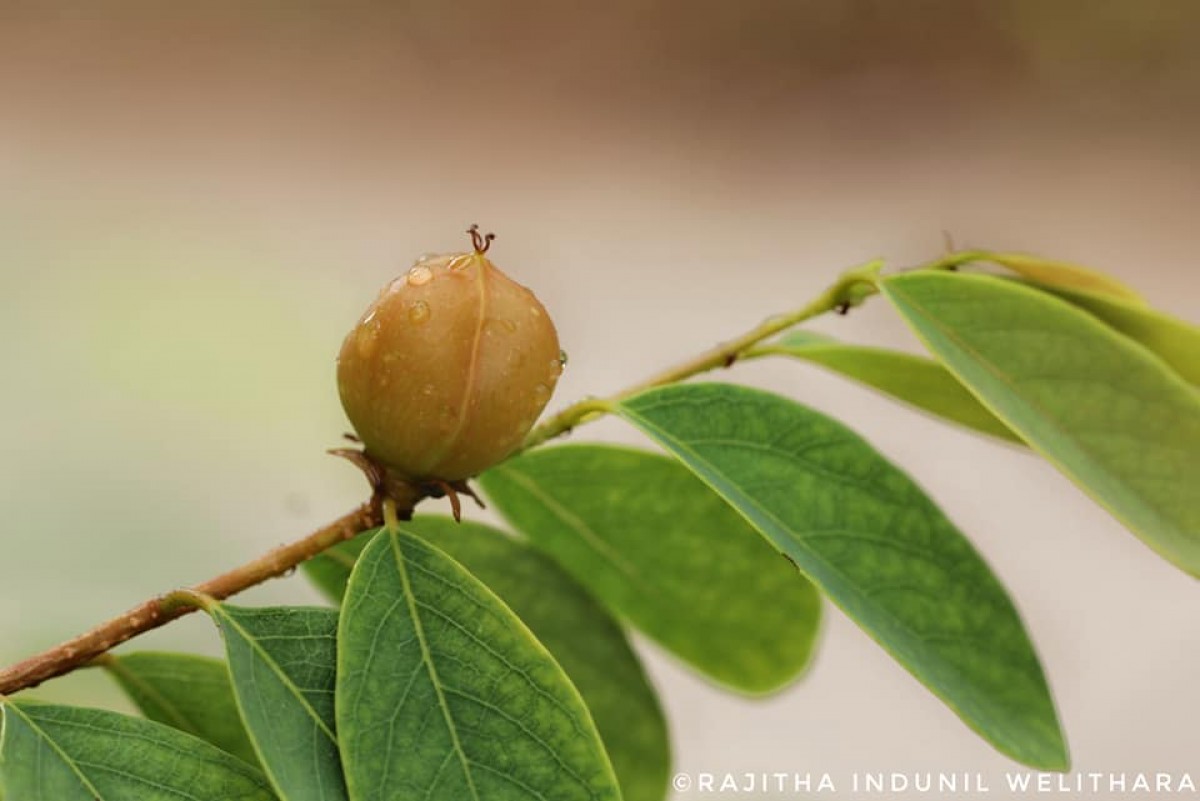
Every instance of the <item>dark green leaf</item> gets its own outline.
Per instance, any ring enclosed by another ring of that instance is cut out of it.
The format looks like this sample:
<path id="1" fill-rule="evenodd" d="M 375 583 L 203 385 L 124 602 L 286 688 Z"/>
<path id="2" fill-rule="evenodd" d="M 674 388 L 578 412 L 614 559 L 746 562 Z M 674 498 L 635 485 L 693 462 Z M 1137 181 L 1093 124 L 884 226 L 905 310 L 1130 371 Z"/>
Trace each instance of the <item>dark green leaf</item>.
<path id="1" fill-rule="evenodd" d="M 592 715 L 619 780 L 624 801 L 661 801 L 666 792 L 670 758 L 666 726 L 657 698 L 618 624 L 568 575 L 542 554 L 490 527 L 472 522 L 456 523 L 447 517 L 419 517 L 404 526 L 452 557 L 499 596 L 533 632 L 571 678 Z M 354 562 L 371 537 L 362 535 L 325 552 L 306 567 L 318 585 L 339 602 Z"/>
<path id="2" fill-rule="evenodd" d="M 1066 750 L 1043 673 L 1018 614 L 998 580 L 960 532 L 904 473 L 893 466 L 857 435 L 839 423 L 787 399 L 748 388 L 716 384 L 692 384 L 654 389 L 614 405 L 613 410 L 642 430 L 693 470 L 804 571 L 835 603 L 979 733 L 1012 758 L 1043 769 L 1066 769 Z"/>
<path id="3" fill-rule="evenodd" d="M 229 753 L 195 737 L 160 723 L 106 711 L 22 702 L 4 701 L 1 708 L 0 779 L 9 801 L 263 801 L 272 801 L 275 797 L 261 773 Z"/>
<path id="4" fill-rule="evenodd" d="M 360 556 L 346 591 L 338 635 L 337 721 L 347 782 L 354 801 L 382 801 L 407 797 L 435 801 L 620 800 L 617 782 L 585 704 L 562 669 L 511 610 L 461 566 L 414 534 L 387 532 L 374 538 Z"/>
<path id="5" fill-rule="evenodd" d="M 1160 357 L 1177 373 L 1194 385 L 1200 385 L 1200 328 L 1161 312 L 1106 296 L 1085 292 L 1041 287 L 1086 310 L 1113 328 L 1136 341 Z"/>
<path id="6" fill-rule="evenodd" d="M 161 652 L 137 652 L 120 656 L 110 656 L 102 664 L 148 718 L 197 736 L 256 766 L 257 756 L 243 726 L 232 690 L 228 668 L 222 660 L 188 654 Z"/>
<path id="7" fill-rule="evenodd" d="M 208 610 L 223 633 L 238 706 L 268 777 L 284 801 L 343 801 L 347 798 L 335 735 L 334 698 L 337 614 L 330 609 L 296 607 L 251 609 L 215 603 Z"/>
<path id="8" fill-rule="evenodd" d="M 819 597 L 811 584 L 764 542 L 725 502 L 674 460 L 642 451 L 596 445 L 570 445 L 536 450 L 488 470 L 480 479 L 485 492 L 502 514 L 610 608 L 689 663 L 719 681 L 745 691 L 762 692 L 780 687 L 803 670 L 812 653 L 820 615 Z"/>
<path id="9" fill-rule="evenodd" d="M 1001 419 L 1161 555 L 1194 576 L 1200 572 L 1200 393 L 1155 356 L 1082 310 L 1045 292 L 992 276 L 919 271 L 883 279 L 881 289 L 937 357 Z"/>
<path id="10" fill-rule="evenodd" d="M 891 350 L 840 343 L 826 338 L 815 339 L 806 332 L 794 332 L 775 343 L 756 349 L 760 353 L 786 355 L 805 360 L 870 386 L 892 397 L 937 416 L 992 436 L 1020 443 L 1019 439 L 968 391 L 949 371 L 933 360 Z"/>

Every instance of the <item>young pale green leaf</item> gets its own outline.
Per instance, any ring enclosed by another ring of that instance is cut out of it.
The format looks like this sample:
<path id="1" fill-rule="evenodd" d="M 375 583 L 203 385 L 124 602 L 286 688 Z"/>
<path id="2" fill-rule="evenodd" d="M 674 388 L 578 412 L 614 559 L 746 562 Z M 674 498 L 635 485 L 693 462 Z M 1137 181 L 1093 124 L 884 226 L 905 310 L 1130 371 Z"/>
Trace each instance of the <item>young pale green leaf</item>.
<path id="1" fill-rule="evenodd" d="M 744 387 L 716 384 L 691 384 L 653 389 L 613 405 L 613 410 L 654 439 L 699 476 L 795 563 L 850 617 L 996 748 L 1017 760 L 1042 769 L 1064 770 L 1069 761 L 1043 672 L 1019 616 L 1001 584 L 967 540 L 913 482 L 853 432 L 834 420 L 782 397 Z"/>
<path id="2" fill-rule="evenodd" d="M 509 521 L 610 608 L 694 667 L 720 682 L 750 693 L 777 689 L 797 675 L 811 659 L 820 616 L 820 599 L 814 587 L 765 543 L 722 499 L 672 459 L 636 450 L 599 445 L 570 445 L 535 450 L 491 469 L 479 479 L 489 499 Z"/>
<path id="3" fill-rule="evenodd" d="M 818 365 L 872 387 L 894 398 L 937 416 L 992 436 L 1019 443 L 1020 439 L 975 398 L 952 374 L 936 361 L 892 350 L 840 343 L 826 338 L 815 339 L 806 332 L 794 332 L 775 343 L 760 348 L 760 352 L 795 357 Z"/>
<path id="4" fill-rule="evenodd" d="M 1070 291 L 1059 288 L 1041 287 L 1086 310 L 1113 328 L 1139 343 L 1162 359 L 1180 375 L 1194 385 L 1200 386 L 1200 328 L 1156 310 L 1143 307 L 1104 295 L 1080 291 Z"/>
<path id="5" fill-rule="evenodd" d="M 221 660 L 189 654 L 164 652 L 137 652 L 125 655 L 109 657 L 101 663 L 146 717 L 201 738 L 254 765 L 258 765 L 257 756 L 242 723 L 233 692 L 227 665 Z"/>
<path id="6" fill-rule="evenodd" d="M 347 784 L 354 801 L 418 798 L 428 801 L 526 801 L 541 798 L 559 801 L 619 801 L 621 792 L 587 708 L 561 667 L 508 607 L 460 565 L 416 535 L 389 531 L 375 537 L 361 553 L 347 587 L 339 623 L 336 713 Z"/>
<path id="7" fill-rule="evenodd" d="M 621 628 L 583 588 L 551 560 L 530 547 L 491 527 L 467 521 L 456 523 L 447 517 L 418 517 L 404 526 L 449 555 L 497 594 L 532 631 L 570 677 L 592 715 L 619 780 L 624 801 L 661 801 L 666 794 L 670 757 L 666 725 L 655 694 Z M 309 572 L 316 583 L 335 600 L 341 600 L 354 561 L 373 535 L 364 535 L 336 546 L 310 562 Z"/>
<path id="8" fill-rule="evenodd" d="M 1045 292 L 991 276 L 916 271 L 882 280 L 882 291 L 933 352 L 996 415 L 1164 557 L 1191 574 L 1200 576 L 1200 437 L 1200 393 L 1147 350 L 1080 309 Z"/>
<path id="9" fill-rule="evenodd" d="M 101 710 L 5 700 L 0 706 L 2 739 L 0 743 L 0 782 L 9 801 L 203 801 L 275 801 L 264 775 L 240 759 L 200 739 L 160 723 Z"/>
<path id="10" fill-rule="evenodd" d="M 336 657 L 337 613 L 328 609 L 292 607 L 254 609 L 214 603 L 208 610 L 223 634 L 235 693 L 242 716 L 268 777 L 284 801 L 343 801 L 347 799 L 335 734 L 334 696 Z"/>
<path id="11" fill-rule="evenodd" d="M 1008 269 L 1024 278 L 1047 286 L 1069 290 L 1080 290 L 1115 299 L 1131 305 L 1146 306 L 1145 301 L 1136 291 L 1114 278 L 1089 268 L 1021 253 L 987 253 L 986 259 Z"/>

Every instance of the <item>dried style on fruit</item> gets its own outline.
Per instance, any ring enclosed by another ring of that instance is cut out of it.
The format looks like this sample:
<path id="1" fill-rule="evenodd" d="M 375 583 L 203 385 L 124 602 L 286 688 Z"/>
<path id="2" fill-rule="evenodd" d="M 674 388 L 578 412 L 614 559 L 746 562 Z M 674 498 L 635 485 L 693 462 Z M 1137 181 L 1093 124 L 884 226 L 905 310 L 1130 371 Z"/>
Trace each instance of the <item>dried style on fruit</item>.
<path id="1" fill-rule="evenodd" d="M 508 456 L 519 446 L 550 397 L 563 366 L 556 330 L 546 311 L 533 293 L 504 274 L 486 255 L 493 235 L 481 236 L 472 225 L 473 252 L 422 256 L 406 274 L 387 284 L 346 338 L 338 358 L 338 385 L 342 404 L 365 448 L 366 456 L 397 479 L 415 483 L 452 483 L 471 477 Z"/>

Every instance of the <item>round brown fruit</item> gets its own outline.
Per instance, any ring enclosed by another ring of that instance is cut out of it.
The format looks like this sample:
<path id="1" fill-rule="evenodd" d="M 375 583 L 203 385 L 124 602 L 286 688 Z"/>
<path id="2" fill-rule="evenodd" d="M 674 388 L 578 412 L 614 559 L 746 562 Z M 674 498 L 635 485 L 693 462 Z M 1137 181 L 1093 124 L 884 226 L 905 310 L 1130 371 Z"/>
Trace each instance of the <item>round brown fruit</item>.
<path id="1" fill-rule="evenodd" d="M 369 457 L 399 478 L 412 481 L 457 481 L 476 475 L 511 454 L 519 446 L 551 396 L 563 364 L 556 330 L 546 311 L 533 293 L 504 274 L 484 255 L 490 240 L 473 233 L 475 252 L 421 257 L 408 272 L 385 287 L 344 341 L 338 360 L 338 385 L 342 404 Z"/>

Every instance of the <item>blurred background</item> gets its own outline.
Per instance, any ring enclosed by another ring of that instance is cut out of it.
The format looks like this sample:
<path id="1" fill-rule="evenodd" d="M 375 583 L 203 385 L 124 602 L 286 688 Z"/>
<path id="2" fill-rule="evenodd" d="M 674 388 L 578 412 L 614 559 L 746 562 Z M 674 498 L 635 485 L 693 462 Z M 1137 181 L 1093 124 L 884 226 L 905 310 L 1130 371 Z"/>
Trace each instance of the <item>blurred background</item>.
<path id="1" fill-rule="evenodd" d="M 1160 308 L 1193 321 L 1200 317 L 1200 277 L 1194 260 L 1200 189 L 1200 4 L 1179 0 L 973 2 L 833 0 L 546 2 L 72 2 L 0 0 L 0 661 L 11 662 L 72 635 L 154 593 L 206 578 L 333 518 L 363 498 L 366 487 L 352 468 L 323 454 L 347 428 L 334 388 L 334 358 L 343 336 L 379 287 L 424 251 L 466 248 L 467 223 L 498 232 L 494 259 L 552 309 L 571 360 L 552 405 L 608 392 L 814 296 L 842 269 L 878 255 L 898 267 L 939 256 L 946 230 L 958 245 L 1027 250 L 1100 267 L 1134 285 Z M 974 541 L 1012 592 L 1040 649 L 1079 771 L 1198 771 L 1195 721 L 1200 712 L 1200 599 L 1195 582 L 1156 557 L 1044 462 L 947 427 L 803 365 L 758 361 L 729 376 L 784 393 L 842 418 L 915 476 Z M 818 658 L 802 683 L 769 700 L 747 701 L 716 692 L 648 643 L 641 649 L 669 713 L 680 771 L 981 771 L 993 778 L 1012 768 L 839 613 L 830 609 Z M 812 326 L 837 337 L 916 350 L 917 343 L 881 303 Z M 127 708 L 105 677 L 82 672 L 38 690 L 45 699 Z M 193 618 L 141 639 L 136 647 L 219 650 L 211 625 Z M 318 602 L 302 578 L 273 582 L 242 597 L 247 603 Z M 578 432 L 575 439 L 640 440 L 611 420 Z"/>

